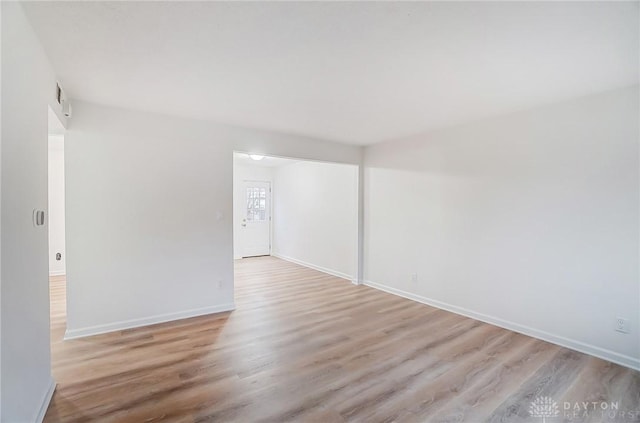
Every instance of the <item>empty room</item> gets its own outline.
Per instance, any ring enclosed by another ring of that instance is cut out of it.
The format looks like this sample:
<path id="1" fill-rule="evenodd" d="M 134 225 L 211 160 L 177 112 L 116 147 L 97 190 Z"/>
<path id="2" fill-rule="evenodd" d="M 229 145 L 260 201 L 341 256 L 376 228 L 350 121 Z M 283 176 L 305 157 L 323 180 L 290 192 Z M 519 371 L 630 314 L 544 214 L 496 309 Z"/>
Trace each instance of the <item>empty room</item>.
<path id="1" fill-rule="evenodd" d="M 640 422 L 640 1 L 215 2 L 211 1 L 1 1 L 0 278 L 0 423 L 106 422 L 470 422 Z"/>

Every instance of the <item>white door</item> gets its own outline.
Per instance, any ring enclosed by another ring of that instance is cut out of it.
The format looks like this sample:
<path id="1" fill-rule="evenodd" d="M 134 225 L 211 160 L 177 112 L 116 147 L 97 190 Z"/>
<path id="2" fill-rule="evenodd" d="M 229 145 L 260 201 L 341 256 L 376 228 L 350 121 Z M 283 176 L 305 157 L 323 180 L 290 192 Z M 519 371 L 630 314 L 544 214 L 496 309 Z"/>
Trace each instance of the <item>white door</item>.
<path id="1" fill-rule="evenodd" d="M 245 199 L 242 222 L 240 227 L 241 235 L 242 257 L 250 257 L 255 256 L 270 255 L 271 195 L 270 183 L 262 181 L 244 181 L 244 193 Z"/>

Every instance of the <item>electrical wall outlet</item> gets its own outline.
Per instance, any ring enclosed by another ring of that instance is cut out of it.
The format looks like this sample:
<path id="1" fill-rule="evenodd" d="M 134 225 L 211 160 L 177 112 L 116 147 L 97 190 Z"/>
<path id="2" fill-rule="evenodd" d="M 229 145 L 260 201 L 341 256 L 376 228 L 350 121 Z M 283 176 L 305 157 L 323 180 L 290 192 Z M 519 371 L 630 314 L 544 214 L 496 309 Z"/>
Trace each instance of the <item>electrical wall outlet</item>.
<path id="1" fill-rule="evenodd" d="M 615 322 L 615 330 L 622 333 L 629 333 L 630 330 L 629 325 L 629 319 L 622 317 L 616 317 Z"/>
<path id="2" fill-rule="evenodd" d="M 416 283 L 418 281 L 418 277 L 417 273 L 412 273 L 410 276 L 410 280 L 412 283 Z"/>

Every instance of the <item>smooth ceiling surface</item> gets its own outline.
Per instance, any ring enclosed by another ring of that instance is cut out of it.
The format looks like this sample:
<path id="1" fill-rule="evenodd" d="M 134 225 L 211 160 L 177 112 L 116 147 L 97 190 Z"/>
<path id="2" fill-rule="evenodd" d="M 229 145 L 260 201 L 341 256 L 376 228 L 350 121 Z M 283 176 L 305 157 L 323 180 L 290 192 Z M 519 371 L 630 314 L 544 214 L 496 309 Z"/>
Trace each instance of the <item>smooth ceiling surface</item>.
<path id="1" fill-rule="evenodd" d="M 287 132 L 364 145 L 494 115 L 638 83 L 638 2 L 428 2 L 424 3 L 368 2 L 256 2 L 28 2 L 23 5 L 69 97 L 103 104 Z"/>

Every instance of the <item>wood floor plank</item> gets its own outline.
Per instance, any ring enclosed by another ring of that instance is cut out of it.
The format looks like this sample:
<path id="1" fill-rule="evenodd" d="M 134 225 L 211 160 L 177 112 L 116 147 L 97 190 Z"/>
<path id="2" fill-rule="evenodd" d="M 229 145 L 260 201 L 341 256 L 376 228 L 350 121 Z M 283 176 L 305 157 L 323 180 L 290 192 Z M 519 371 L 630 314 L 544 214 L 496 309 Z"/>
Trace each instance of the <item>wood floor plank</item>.
<path id="1" fill-rule="evenodd" d="M 395 422 L 412 423 L 437 422 L 530 421 L 529 404 L 539 395 L 551 396 L 557 401 L 618 401 L 625 410 L 640 412 L 640 374 L 632 370 L 509 331 L 382 292 L 271 257 L 237 260 L 235 278 L 236 311 L 203 316 L 64 342 L 66 302 L 65 277 L 51 277 L 51 320 L 53 373 L 58 385 L 44 422 L 337 422 Z M 591 415 L 583 421 L 595 421 Z"/>

